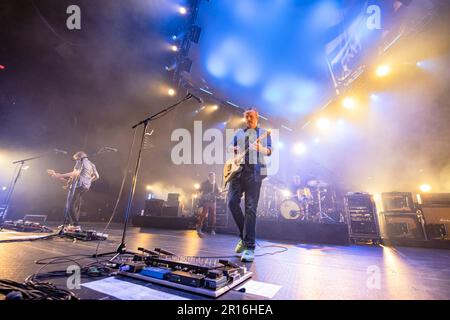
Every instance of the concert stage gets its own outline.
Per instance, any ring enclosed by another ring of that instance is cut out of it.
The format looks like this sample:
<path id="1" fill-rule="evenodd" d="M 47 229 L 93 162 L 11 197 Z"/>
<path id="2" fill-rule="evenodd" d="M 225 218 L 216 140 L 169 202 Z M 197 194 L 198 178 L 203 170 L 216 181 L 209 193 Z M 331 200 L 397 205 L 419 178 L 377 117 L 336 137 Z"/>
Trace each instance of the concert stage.
<path id="1" fill-rule="evenodd" d="M 290 241 L 297 241 L 307 243 L 333 244 L 340 245 L 348 245 L 349 241 L 348 226 L 343 223 L 317 223 L 296 221 L 257 219 L 257 233 L 260 238 L 275 240 Z M 179 230 L 195 229 L 195 219 L 186 217 L 164 217 L 142 216 L 134 216 L 132 221 L 134 226 L 141 227 L 162 228 Z M 238 230 L 231 218 L 233 217 L 228 217 L 227 223 L 216 228 L 218 233 L 233 234 L 238 234 Z"/>
<path id="2" fill-rule="evenodd" d="M 269 285 L 270 289 L 260 294 L 273 295 L 272 299 L 361 299 L 365 300 L 388 299 L 448 299 L 450 290 L 450 251 L 426 248 L 394 247 L 363 245 L 340 246 L 334 245 L 314 245 L 297 242 L 275 242 L 258 240 L 255 262 L 246 265 L 253 274 L 251 281 L 257 281 Z M 166 249 L 180 255 L 195 256 L 231 256 L 237 239 L 234 235 L 219 234 L 213 237 L 198 238 L 194 230 L 169 230 L 129 227 L 127 246 L 129 250 L 134 250 L 138 247 L 152 248 L 157 247 Z M 0 261 L 0 278 L 21 281 L 42 267 L 33 263 L 39 259 L 64 255 L 95 253 L 96 242 L 73 242 L 66 239 L 55 238 L 51 240 L 41 240 L 30 242 L 1 243 L 2 257 Z M 202 300 L 210 298 L 127 278 L 119 278 L 118 282 L 124 289 L 131 282 L 128 299 L 140 298 L 132 292 L 149 292 L 139 299 L 197 299 Z M 72 290 L 81 299 L 115 300 L 126 295 L 128 288 L 121 293 L 113 292 L 109 294 L 86 288 L 102 278 L 83 278 L 81 280 L 81 288 Z M 101 243 L 100 252 L 114 250 L 120 242 L 121 224 L 116 224 L 108 231 L 109 239 Z M 232 290 L 218 298 L 222 300 L 243 300 L 270 299 L 261 295 Z M 65 270 L 69 263 L 48 266 L 42 271 Z M 58 277 L 49 280 L 65 288 L 67 277 Z M 0 232 L 0 240 L 11 238 L 12 232 Z M 89 225 L 100 232 L 104 226 L 100 224 Z M 86 259 L 78 262 L 84 265 L 94 260 Z M 240 264 L 238 258 L 230 259 Z"/>

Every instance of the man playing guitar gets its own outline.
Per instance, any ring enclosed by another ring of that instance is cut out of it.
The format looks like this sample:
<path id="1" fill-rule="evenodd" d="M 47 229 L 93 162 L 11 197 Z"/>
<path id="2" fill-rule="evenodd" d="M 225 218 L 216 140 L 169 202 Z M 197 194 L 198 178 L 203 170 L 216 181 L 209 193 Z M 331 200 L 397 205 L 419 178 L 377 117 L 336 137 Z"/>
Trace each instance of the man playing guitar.
<path id="1" fill-rule="evenodd" d="M 70 224 L 67 229 L 73 232 L 81 231 L 81 227 L 79 225 L 80 210 L 82 197 L 90 188 L 92 182 L 99 179 L 99 175 L 95 166 L 88 158 L 85 152 L 79 151 L 73 155 L 73 158 L 76 162 L 73 171 L 63 174 L 57 173 L 53 170 L 48 170 L 48 172 L 53 178 L 68 181 L 70 191 L 72 185 L 74 189 L 73 196 L 68 198 L 68 209 Z"/>
<path id="2" fill-rule="evenodd" d="M 237 158 L 242 159 L 239 172 L 230 179 L 228 202 L 229 207 L 240 233 L 240 240 L 235 249 L 235 253 L 242 253 L 241 261 L 246 262 L 250 262 L 254 260 L 254 253 L 256 237 L 256 216 L 258 203 L 262 181 L 267 175 L 267 170 L 264 157 L 272 155 L 272 148 L 270 132 L 258 127 L 258 112 L 254 109 L 248 109 L 244 114 L 247 128 L 239 130 L 233 138 L 233 142 L 229 149 Z M 245 195 L 245 212 L 243 213 L 240 206 L 242 195 Z M 237 156 L 241 150 L 245 150 L 243 156 Z"/>
<path id="3" fill-rule="evenodd" d="M 201 184 L 200 190 L 199 209 L 197 224 L 196 231 L 197 229 L 197 233 L 201 238 L 205 235 L 202 231 L 203 224 L 208 214 L 211 214 L 212 222 L 211 231 L 211 235 L 215 235 L 216 213 L 216 199 L 220 192 L 216 183 L 214 171 L 213 172 L 208 173 L 208 179 Z"/>

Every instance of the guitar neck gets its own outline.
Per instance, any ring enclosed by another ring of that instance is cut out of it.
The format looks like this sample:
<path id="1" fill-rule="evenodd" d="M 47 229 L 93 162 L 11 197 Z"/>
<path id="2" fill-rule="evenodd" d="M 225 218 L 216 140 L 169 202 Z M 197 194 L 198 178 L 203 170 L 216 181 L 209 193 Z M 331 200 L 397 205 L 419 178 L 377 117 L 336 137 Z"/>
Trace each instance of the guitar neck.
<path id="1" fill-rule="evenodd" d="M 258 143 L 263 139 L 270 134 L 270 131 L 268 131 L 264 133 L 253 142 L 254 143 Z M 250 147 L 247 147 L 240 155 L 239 157 L 244 157 L 246 153 L 250 150 Z"/>

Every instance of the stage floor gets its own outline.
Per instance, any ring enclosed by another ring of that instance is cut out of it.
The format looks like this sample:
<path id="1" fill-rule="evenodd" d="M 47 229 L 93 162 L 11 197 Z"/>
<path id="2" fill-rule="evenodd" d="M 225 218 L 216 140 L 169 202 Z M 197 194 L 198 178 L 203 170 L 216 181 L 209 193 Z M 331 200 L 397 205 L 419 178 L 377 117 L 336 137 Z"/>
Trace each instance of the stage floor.
<path id="1" fill-rule="evenodd" d="M 252 280 L 279 286 L 273 299 L 443 299 L 450 300 L 450 250 L 404 247 L 393 247 L 362 245 L 343 246 L 302 244 L 289 242 L 273 242 L 258 240 L 257 255 L 255 262 L 246 265 L 254 274 Z M 198 238 L 194 230 L 163 230 L 129 227 L 127 248 L 134 251 L 138 247 L 152 248 L 159 247 L 180 255 L 197 256 L 233 256 L 233 250 L 237 240 L 236 236 L 219 234 L 213 237 Z M 97 242 L 72 241 L 68 239 L 55 238 L 50 240 L 41 240 L 29 242 L 0 243 L 0 278 L 21 281 L 41 267 L 35 264 L 35 260 L 54 256 L 76 254 L 94 254 Z M 205 297 L 134 280 L 119 278 L 122 280 L 145 286 L 163 293 L 161 299 L 167 299 L 166 294 L 183 299 L 210 299 Z M 108 232 L 110 239 L 101 243 L 100 252 L 115 250 L 121 239 L 121 225 L 114 224 Z M 74 291 L 81 299 L 117 299 L 112 296 L 83 287 Z M 230 300 L 269 299 L 264 296 L 232 290 L 219 298 Z M 68 264 L 46 267 L 44 271 L 64 270 Z M 52 280 L 55 284 L 65 287 L 66 278 Z M 0 239 L 10 238 L 14 235 L 8 231 L 0 233 Z M 283 250 L 278 247 L 265 247 L 272 245 L 280 245 L 286 247 L 287 251 L 275 254 L 270 253 Z M 95 229 L 101 232 L 103 224 L 89 224 Z M 82 284 L 100 279 L 98 278 L 82 278 Z M 87 263 L 93 260 L 84 260 L 80 263 Z"/>

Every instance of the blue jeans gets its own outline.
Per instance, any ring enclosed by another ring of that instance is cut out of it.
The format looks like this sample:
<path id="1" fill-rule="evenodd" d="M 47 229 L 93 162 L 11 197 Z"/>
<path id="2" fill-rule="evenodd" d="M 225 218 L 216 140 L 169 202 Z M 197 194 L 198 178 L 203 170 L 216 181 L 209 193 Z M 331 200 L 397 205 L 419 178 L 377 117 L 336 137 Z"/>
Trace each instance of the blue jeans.
<path id="1" fill-rule="evenodd" d="M 244 170 L 230 181 L 230 184 L 228 198 L 228 205 L 240 233 L 240 237 L 247 249 L 255 249 L 256 231 L 256 217 L 257 209 L 260 193 L 261 183 L 260 179 L 255 179 L 255 173 Z M 240 205 L 243 193 L 245 196 L 245 215 L 242 211 Z"/>

